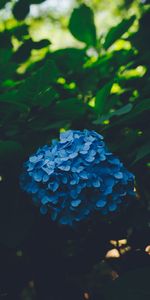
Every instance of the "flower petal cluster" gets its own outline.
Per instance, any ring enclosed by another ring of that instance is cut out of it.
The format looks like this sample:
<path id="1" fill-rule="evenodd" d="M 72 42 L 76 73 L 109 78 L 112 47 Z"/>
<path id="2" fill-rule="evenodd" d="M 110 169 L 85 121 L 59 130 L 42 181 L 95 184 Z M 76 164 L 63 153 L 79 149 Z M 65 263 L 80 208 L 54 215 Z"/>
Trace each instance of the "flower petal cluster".
<path id="1" fill-rule="evenodd" d="M 24 165 L 24 171 L 20 178 L 20 184 L 23 190 L 32 195 L 33 202 L 38 205 L 42 214 L 46 214 L 50 210 L 52 220 L 58 220 L 59 223 L 71 225 L 87 218 L 95 211 L 104 215 L 118 210 L 122 202 L 127 203 L 127 196 L 133 195 L 134 183 L 134 175 L 127 170 L 116 156 L 109 152 L 103 140 L 103 136 L 93 131 L 85 130 L 81 131 L 77 130 L 71 130 L 61 133 L 59 141 L 54 140 L 51 146 L 47 145 L 37 150 L 37 152 L 30 156 L 28 161 Z"/>

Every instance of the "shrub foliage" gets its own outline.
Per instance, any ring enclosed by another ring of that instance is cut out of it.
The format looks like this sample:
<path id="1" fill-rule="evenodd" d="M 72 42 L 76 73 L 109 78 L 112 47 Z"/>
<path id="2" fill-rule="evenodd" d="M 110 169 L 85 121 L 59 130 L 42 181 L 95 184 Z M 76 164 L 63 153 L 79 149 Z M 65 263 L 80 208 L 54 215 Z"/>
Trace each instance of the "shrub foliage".
<path id="1" fill-rule="evenodd" d="M 101 278 L 102 266 L 98 264 L 110 248 L 109 240 L 127 238 L 131 246 L 132 260 L 127 256 L 128 269 L 136 263 L 139 267 L 144 265 L 146 260 L 143 252 L 148 243 L 149 225 L 149 184 L 148 180 L 150 163 L 149 158 L 150 141 L 149 124 L 150 94 L 150 30 L 150 10 L 148 4 L 140 4 L 140 14 L 124 18 L 120 23 L 113 27 L 103 36 L 98 36 L 95 24 L 93 11 L 87 5 L 83 4 L 73 10 L 68 25 L 68 29 L 74 38 L 81 42 L 81 48 L 73 47 L 52 51 L 50 41 L 46 39 L 34 41 L 30 35 L 30 26 L 27 18 L 31 4 L 38 4 L 43 1 L 19 0 L 13 5 L 12 12 L 15 22 L 1 30 L 0 35 L 0 153 L 1 180 L 0 239 L 3 248 L 14 249 L 21 246 L 26 255 L 22 267 L 26 268 L 25 260 L 29 257 L 28 268 L 15 290 L 17 296 L 25 281 L 33 276 L 39 290 L 40 299 L 50 299 L 45 296 L 53 292 L 57 300 L 59 293 L 56 286 L 60 286 L 61 293 L 65 293 L 64 297 L 70 299 L 71 290 L 81 291 L 85 287 L 94 293 L 95 297 L 101 293 L 101 286 L 105 283 L 103 278 L 98 285 L 95 278 Z M 118 155 L 130 171 L 135 174 L 136 182 L 137 199 L 127 211 L 123 211 L 120 215 L 103 223 L 95 218 L 88 223 L 83 224 L 74 232 L 52 224 L 50 220 L 40 216 L 30 202 L 30 198 L 21 191 L 19 185 L 19 176 L 24 161 L 39 147 L 50 143 L 53 138 L 57 138 L 60 132 L 70 129 L 81 130 L 86 129 L 99 131 L 105 138 L 111 151 Z M 126 270 L 121 258 L 115 267 L 119 270 Z M 32 57 L 34 50 L 39 54 L 39 58 L 36 62 Z M 50 293 L 48 278 L 52 278 L 52 289 Z M 8 1 L 3 0 L 0 6 L 3 10 Z M 136 249 L 141 249 L 141 256 L 137 258 Z M 100 273 L 92 271 L 95 263 Z M 12 293 L 12 286 L 9 281 L 7 289 Z M 113 299 L 105 292 L 106 299 Z M 41 50 L 46 54 L 40 58 Z M 81 296 L 76 293 L 75 299 Z M 14 41 L 19 45 L 15 48 Z M 118 293 L 113 290 L 114 296 Z M 133 300 L 135 295 L 130 295 Z"/>

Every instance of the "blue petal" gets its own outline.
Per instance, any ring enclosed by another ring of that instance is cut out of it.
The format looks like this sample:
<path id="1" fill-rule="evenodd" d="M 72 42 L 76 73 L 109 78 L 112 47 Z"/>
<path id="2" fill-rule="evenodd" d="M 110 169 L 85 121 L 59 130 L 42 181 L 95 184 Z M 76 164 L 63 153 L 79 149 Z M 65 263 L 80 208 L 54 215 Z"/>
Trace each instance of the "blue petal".
<path id="1" fill-rule="evenodd" d="M 121 172 L 117 172 L 119 173 L 115 173 L 114 176 L 114 177 L 118 179 L 122 179 L 123 177 L 123 173 Z"/>
<path id="2" fill-rule="evenodd" d="M 76 184 L 76 180 L 74 179 L 73 178 L 70 182 L 71 185 L 75 185 Z"/>
<path id="3" fill-rule="evenodd" d="M 80 153 L 84 155 L 88 153 L 88 150 L 81 150 Z"/>
<path id="4" fill-rule="evenodd" d="M 86 156 L 85 159 L 86 161 L 90 162 L 94 161 L 95 157 L 93 156 Z"/>
<path id="5" fill-rule="evenodd" d="M 68 131 L 60 133 L 60 141 L 62 142 L 71 141 L 73 138 L 73 132 L 70 130 L 68 130 Z"/>
<path id="6" fill-rule="evenodd" d="M 45 174 L 43 177 L 43 181 L 44 183 L 48 181 L 49 179 L 49 175 Z"/>
<path id="7" fill-rule="evenodd" d="M 41 206 L 40 209 L 41 214 L 45 215 L 46 214 L 48 210 L 46 206 Z"/>
<path id="8" fill-rule="evenodd" d="M 100 187 L 101 184 L 99 179 L 93 179 L 92 181 L 92 185 L 96 188 Z"/>
<path id="9" fill-rule="evenodd" d="M 112 188 L 113 190 L 112 186 L 107 186 L 104 192 L 105 195 L 108 195 L 112 193 Z"/>
<path id="10" fill-rule="evenodd" d="M 47 167 L 52 168 L 52 170 L 55 166 L 55 162 L 54 161 L 50 161 L 50 159 L 47 163 Z"/>
<path id="11" fill-rule="evenodd" d="M 78 194 L 81 192 L 82 188 L 80 185 L 77 185 L 76 190 Z"/>
<path id="12" fill-rule="evenodd" d="M 96 155 L 96 151 L 92 149 L 91 149 L 89 153 L 91 156 L 95 156 Z"/>
<path id="13" fill-rule="evenodd" d="M 39 189 L 37 185 L 35 184 L 33 184 L 31 190 L 32 193 L 37 193 L 38 189 Z"/>
<path id="14" fill-rule="evenodd" d="M 105 179 L 105 183 L 107 186 L 111 186 L 112 187 L 115 183 L 115 182 L 114 178 L 110 177 L 108 177 Z"/>
<path id="15" fill-rule="evenodd" d="M 49 196 L 49 202 L 55 204 L 59 203 L 58 202 L 58 198 L 56 194 L 54 195 L 55 194 Z"/>
<path id="16" fill-rule="evenodd" d="M 115 211 L 117 208 L 117 204 L 113 203 L 108 205 L 110 206 L 108 207 L 109 211 Z"/>
<path id="17" fill-rule="evenodd" d="M 62 179 L 62 183 L 66 184 L 68 181 L 67 177 L 65 176 L 63 176 Z"/>
<path id="18" fill-rule="evenodd" d="M 41 203 L 44 205 L 48 203 L 49 201 L 49 197 L 48 196 L 44 196 L 41 200 Z"/>
<path id="19" fill-rule="evenodd" d="M 106 205 L 107 201 L 103 199 L 101 199 L 97 201 L 96 206 L 100 208 L 104 207 Z"/>
<path id="20" fill-rule="evenodd" d="M 69 158 L 73 159 L 74 158 L 78 156 L 78 153 L 76 152 L 69 154 Z"/>
<path id="21" fill-rule="evenodd" d="M 74 166 L 71 168 L 72 172 L 76 172 L 79 173 L 84 170 L 84 167 L 79 165 L 80 166 Z"/>
<path id="22" fill-rule="evenodd" d="M 91 142 L 86 142 L 83 146 L 83 151 L 89 150 L 91 145 Z"/>
<path id="23" fill-rule="evenodd" d="M 60 168 L 58 169 L 65 171 L 69 171 L 70 169 L 70 165 L 65 164 L 67 165 L 63 164 L 57 167 Z"/>
<path id="24" fill-rule="evenodd" d="M 37 161 L 37 156 L 31 156 L 29 159 L 30 162 L 32 163 L 36 163 Z"/>
<path id="25" fill-rule="evenodd" d="M 54 171 L 54 169 L 53 168 L 45 167 L 43 165 L 42 169 L 49 175 L 51 175 Z"/>
<path id="26" fill-rule="evenodd" d="M 87 175 L 86 171 L 81 171 L 79 174 L 80 177 L 84 179 L 88 179 L 88 173 Z"/>
<path id="27" fill-rule="evenodd" d="M 52 182 L 48 183 L 48 189 L 49 189 L 54 192 L 58 189 L 59 185 L 57 181 Z"/>
<path id="28" fill-rule="evenodd" d="M 111 156 L 113 157 L 109 157 L 108 161 L 112 163 L 113 164 L 120 165 L 120 160 L 118 158 Z M 107 152 L 106 155 L 108 155 Z"/>
<path id="29" fill-rule="evenodd" d="M 52 211 L 51 214 L 51 218 L 54 222 L 55 221 L 58 215 L 58 211 L 56 209 Z"/>
<path id="30" fill-rule="evenodd" d="M 70 217 L 68 216 L 64 216 L 60 218 L 59 223 L 65 225 L 72 225 L 72 222 Z"/>
<path id="31" fill-rule="evenodd" d="M 70 194 L 73 199 L 76 199 L 78 196 L 78 194 L 76 190 L 71 190 Z"/>
<path id="32" fill-rule="evenodd" d="M 76 200 L 71 201 L 71 205 L 74 207 L 76 207 L 80 205 L 81 201 L 81 200 L 78 199 Z"/>
<path id="33" fill-rule="evenodd" d="M 62 149 L 62 150 L 59 151 L 58 154 L 60 157 L 66 157 L 67 155 L 66 151 Z"/>
<path id="34" fill-rule="evenodd" d="M 32 176 L 34 180 L 38 182 L 42 181 L 43 177 L 43 172 L 39 171 L 35 171 L 37 172 L 34 172 Z"/>
<path id="35" fill-rule="evenodd" d="M 101 154 L 99 158 L 101 160 L 99 161 L 103 161 L 106 160 L 106 156 L 103 154 Z"/>
<path id="36" fill-rule="evenodd" d="M 38 196 L 40 199 L 45 196 L 46 193 L 44 189 L 40 189 L 38 192 Z"/>
<path id="37" fill-rule="evenodd" d="M 27 171 L 32 171 L 34 169 L 35 165 L 34 164 L 29 162 L 28 164 Z"/>
<path id="38" fill-rule="evenodd" d="M 52 145 L 55 146 L 58 144 L 58 141 L 55 139 L 52 140 Z"/>
<path id="39" fill-rule="evenodd" d="M 54 192 L 58 189 L 59 185 L 57 181 L 55 181 L 52 186 L 52 191 Z"/>

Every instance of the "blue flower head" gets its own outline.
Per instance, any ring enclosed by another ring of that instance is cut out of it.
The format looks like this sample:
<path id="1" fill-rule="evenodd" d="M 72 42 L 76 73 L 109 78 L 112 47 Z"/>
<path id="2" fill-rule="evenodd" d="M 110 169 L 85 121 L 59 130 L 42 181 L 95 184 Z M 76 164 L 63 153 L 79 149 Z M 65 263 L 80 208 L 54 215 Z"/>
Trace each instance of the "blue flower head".
<path id="1" fill-rule="evenodd" d="M 46 145 L 35 152 L 24 165 L 24 171 L 20 178 L 20 184 L 23 190 L 32 195 L 33 202 L 39 206 L 41 214 L 45 214 L 50 211 L 52 220 L 58 220 L 59 223 L 71 225 L 82 220 L 87 219 L 95 210 L 101 214 L 105 215 L 111 212 L 116 212 L 119 208 L 121 203 L 127 203 L 127 196 L 134 196 L 134 175 L 127 171 L 118 158 L 108 151 L 102 136 L 94 131 L 85 130 L 81 131 L 77 130 L 70 130 L 60 134 L 60 141 L 53 141 L 51 146 Z"/>

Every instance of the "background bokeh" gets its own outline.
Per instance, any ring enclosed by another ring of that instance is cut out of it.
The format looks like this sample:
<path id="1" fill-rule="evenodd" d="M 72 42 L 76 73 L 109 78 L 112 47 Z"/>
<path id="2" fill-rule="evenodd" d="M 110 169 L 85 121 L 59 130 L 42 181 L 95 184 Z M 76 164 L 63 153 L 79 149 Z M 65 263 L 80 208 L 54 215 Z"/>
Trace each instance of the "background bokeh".
<path id="1" fill-rule="evenodd" d="M 149 284 L 150 224 L 149 176 L 150 160 L 150 143 L 149 120 L 150 96 L 150 1 L 114 0 L 91 0 L 87 1 L 63 0 L 20 0 L 16 1 L 0 0 L 0 187 L 1 191 L 0 208 L 0 299 L 23 300 L 95 299 L 110 300 L 117 299 L 148 300 L 150 296 Z M 19 179 L 23 162 L 39 147 L 50 143 L 53 138 L 58 138 L 60 132 L 70 129 L 86 129 L 95 130 L 103 135 L 111 151 L 118 155 L 128 169 L 135 174 L 136 180 L 135 184 L 136 198 L 129 207 L 103 220 L 97 215 L 73 229 L 59 225 L 51 221 L 49 216 L 41 216 L 37 208 L 33 206 L 30 197 L 20 190 Z"/>

